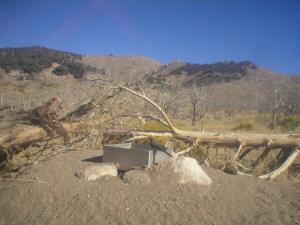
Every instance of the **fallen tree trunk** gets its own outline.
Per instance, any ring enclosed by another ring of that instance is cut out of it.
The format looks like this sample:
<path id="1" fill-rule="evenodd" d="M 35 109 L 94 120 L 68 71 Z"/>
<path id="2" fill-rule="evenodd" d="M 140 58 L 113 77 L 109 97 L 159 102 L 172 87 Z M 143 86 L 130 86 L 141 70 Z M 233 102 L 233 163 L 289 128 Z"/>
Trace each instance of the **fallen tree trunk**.
<path id="1" fill-rule="evenodd" d="M 263 146 L 267 146 L 270 148 L 278 148 L 282 147 L 293 148 L 300 146 L 300 135 L 280 134 L 256 134 L 234 133 L 206 132 L 188 131 L 179 129 L 175 127 L 167 115 L 161 107 L 156 103 L 152 100 L 146 96 L 143 90 L 140 91 L 143 93 L 139 93 L 129 88 L 122 85 L 116 83 L 112 81 L 99 78 L 90 81 L 102 81 L 110 83 L 117 87 L 143 99 L 156 108 L 160 113 L 165 121 L 161 123 L 169 128 L 171 133 L 175 136 L 187 138 L 197 139 L 199 143 L 208 144 L 212 143 L 213 144 L 223 146 L 251 146 L 256 147 Z M 144 136 L 148 136 L 145 133 Z"/>
<path id="2" fill-rule="evenodd" d="M 141 93 L 139 93 L 127 87 L 106 79 L 99 78 L 90 81 L 101 81 L 113 84 L 117 87 L 143 99 L 156 108 L 164 119 L 161 123 L 169 128 L 171 133 L 176 137 L 183 138 L 187 138 L 196 139 L 198 143 L 220 146 L 233 146 L 238 147 L 238 152 L 233 156 L 232 162 L 236 162 L 236 159 L 238 159 L 243 147 L 265 147 L 268 149 L 278 148 L 287 149 L 297 149 L 300 147 L 300 135 L 280 134 L 256 134 L 234 133 L 224 133 L 188 131 L 179 129 L 175 127 L 167 115 L 161 107 L 156 103 L 145 95 L 145 92 L 142 90 L 140 85 L 138 85 L 140 89 Z M 289 167 L 298 154 L 298 150 L 297 150 L 291 154 L 287 161 L 284 162 L 277 170 L 273 171 L 274 173 L 270 178 L 274 177 L 281 173 Z M 146 137 L 148 134 L 142 134 L 141 137 Z"/>
<path id="3" fill-rule="evenodd" d="M 15 126 L 15 127 L 3 130 L 0 133 L 0 147 L 7 148 L 29 144 L 50 137 L 47 131 L 41 127 L 37 126 Z M 95 121 L 81 122 L 73 122 L 75 123 L 66 122 L 61 124 L 65 131 L 71 134 L 81 134 L 85 132 L 90 131 L 94 129 L 98 129 L 98 126 L 102 126 L 102 121 L 94 120 Z"/>
<path id="4" fill-rule="evenodd" d="M 257 134 L 235 133 L 228 133 L 196 131 L 192 131 L 182 130 L 175 127 L 167 115 L 160 106 L 146 96 L 144 92 L 141 94 L 126 87 L 110 81 L 102 79 L 97 79 L 113 84 L 119 89 L 124 90 L 145 100 L 157 109 L 163 117 L 164 120 L 155 119 L 170 129 L 164 132 L 146 131 L 122 130 L 103 130 L 104 135 L 126 135 L 134 137 L 145 137 L 154 136 L 173 137 L 189 139 L 196 139 L 198 144 L 206 144 L 218 146 L 223 146 L 238 147 L 238 151 L 234 157 L 234 160 L 238 159 L 243 147 L 259 147 L 264 146 L 270 149 L 276 148 L 291 149 L 298 149 L 300 146 L 300 135 L 282 134 Z M 30 127 L 26 126 L 16 126 L 12 128 L 0 130 L 0 148 L 11 148 L 28 144 L 48 138 L 50 134 L 43 127 L 33 126 Z M 84 132 L 88 132 L 94 129 L 99 129 L 99 126 L 103 125 L 103 121 L 98 120 L 94 120 L 83 122 L 74 118 L 74 117 L 81 116 L 92 109 L 93 107 L 92 103 L 85 108 L 79 108 L 78 114 L 72 113 L 63 119 L 68 120 L 73 120 L 73 122 L 64 121 L 59 123 L 60 127 L 68 134 L 79 134 Z M 296 159 L 293 156 L 291 160 Z M 288 167 L 284 166 L 285 170 Z M 59 135 L 62 135 L 58 132 Z"/>
<path id="5" fill-rule="evenodd" d="M 244 146 L 251 146 L 255 147 L 260 146 L 267 146 L 270 148 L 288 147 L 293 148 L 300 146 L 300 139 L 293 135 L 285 134 L 255 134 L 233 133 L 225 133 L 221 134 L 216 132 L 204 132 L 206 133 L 178 130 L 178 133 L 174 133 L 170 131 L 166 131 L 156 132 L 158 131 L 118 130 L 109 129 L 102 132 L 106 135 L 117 135 L 140 136 L 172 137 L 177 136 L 188 138 L 193 138 L 197 139 L 199 144 L 208 144 L 212 143 L 217 146 L 239 146 L 242 142 Z M 17 126 L 11 129 L 2 130 L 0 133 L 0 146 L 4 147 L 8 147 L 16 145 L 21 145 L 35 141 L 41 140 L 48 137 L 47 133 L 43 128 L 36 126 L 23 126 L 19 127 Z M 71 134 L 78 134 L 83 133 L 83 127 L 86 131 L 96 129 L 104 123 L 98 120 L 93 120 L 86 122 L 65 122 L 61 124 L 67 132 Z M 271 144 L 267 145 L 271 139 L 272 140 Z"/>
<path id="6" fill-rule="evenodd" d="M 231 146 L 235 147 L 244 146 L 255 147 L 266 146 L 271 149 L 274 148 L 281 148 L 288 149 L 300 147 L 300 135 L 282 134 L 257 134 L 235 133 L 204 132 L 182 130 L 175 127 L 167 116 L 157 104 L 150 100 L 152 105 L 153 105 L 161 112 L 166 121 L 163 125 L 169 125 L 170 130 L 161 132 L 151 131 L 118 130 L 102 130 L 107 135 L 123 135 L 127 134 L 129 136 L 156 136 L 173 137 L 197 139 L 198 144 L 212 144 L 218 146 Z M 49 135 L 46 130 L 38 126 L 13 126 L 15 127 L 0 130 L 0 147 L 4 147 L 8 148 L 14 146 L 22 145 L 47 138 Z M 72 134 L 77 134 L 90 131 L 89 130 L 98 129 L 103 123 L 103 121 L 97 120 L 93 120 L 85 122 L 81 121 L 77 122 L 62 122 L 61 125 L 66 132 Z M 129 89 L 131 93 L 139 96 L 149 101 L 147 97 Z M 126 91 L 129 88 L 121 86 L 121 90 L 123 87 Z M 87 111 L 91 111 L 89 107 Z"/>
<path id="7" fill-rule="evenodd" d="M 5 131 L 1 131 L 0 136 L 0 147 L 7 149 L 28 144 L 49 138 L 49 134 L 41 127 L 27 127 L 16 128 Z M 275 140 L 275 146 L 287 146 L 282 143 L 289 143 L 289 146 L 298 146 L 298 139 L 291 135 L 281 134 L 272 135 L 268 134 L 249 134 L 245 136 L 246 139 L 239 139 L 242 140 L 251 140 L 251 142 L 245 142 L 249 146 L 256 146 L 260 144 L 265 144 L 262 137 L 268 137 L 268 140 Z M 238 133 L 232 133 L 224 134 L 220 137 L 220 133 L 206 132 L 205 134 L 195 136 L 197 139 L 198 143 L 213 143 L 218 146 L 223 146 L 234 145 L 241 142 L 227 141 L 230 140 L 234 140 L 234 137 L 242 137 L 246 134 Z M 155 131 L 143 131 L 121 130 L 112 130 L 103 130 L 103 135 L 114 136 L 129 136 L 133 137 L 144 136 L 148 137 L 152 136 L 161 137 L 174 137 L 173 133 L 169 131 L 163 131 L 159 132 Z M 90 131 L 97 130 L 102 125 L 102 121 L 96 120 L 94 121 L 69 123 L 69 122 L 62 123 L 62 125 L 69 134 L 79 134 L 84 133 L 84 130 Z M 279 168 L 268 174 L 260 176 L 258 177 L 262 179 L 272 179 L 276 177 L 286 170 L 292 163 L 299 153 L 299 150 L 295 150 Z M 190 139 L 191 136 L 189 131 L 187 136 L 182 136 Z M 287 147 L 282 149 L 288 149 Z"/>

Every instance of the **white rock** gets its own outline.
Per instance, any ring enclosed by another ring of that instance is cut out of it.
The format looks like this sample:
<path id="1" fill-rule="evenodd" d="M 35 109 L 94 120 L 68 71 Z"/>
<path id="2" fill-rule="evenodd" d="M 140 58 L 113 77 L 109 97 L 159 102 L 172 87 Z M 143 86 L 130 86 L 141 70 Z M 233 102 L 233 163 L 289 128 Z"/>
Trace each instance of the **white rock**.
<path id="1" fill-rule="evenodd" d="M 172 166 L 174 170 L 174 172 L 178 174 L 179 176 L 179 182 L 181 183 L 194 182 L 200 185 L 210 185 L 212 182 L 211 178 L 207 175 L 199 164 L 194 158 L 188 157 L 179 157 L 172 160 Z"/>
<path id="2" fill-rule="evenodd" d="M 75 175 L 80 178 L 82 178 L 89 181 L 95 180 L 101 177 L 106 176 L 116 176 L 118 175 L 117 166 L 113 163 L 101 163 L 101 164 L 93 166 L 90 166 L 86 168 L 83 170 L 76 172 Z"/>

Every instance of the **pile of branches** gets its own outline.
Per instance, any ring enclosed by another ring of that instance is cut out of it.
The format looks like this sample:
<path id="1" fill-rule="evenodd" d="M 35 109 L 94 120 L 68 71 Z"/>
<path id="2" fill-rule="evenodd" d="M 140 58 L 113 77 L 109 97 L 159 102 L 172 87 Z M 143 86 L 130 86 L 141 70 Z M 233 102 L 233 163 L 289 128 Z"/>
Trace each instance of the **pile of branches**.
<path id="1" fill-rule="evenodd" d="M 97 101 L 94 100 L 81 106 L 73 112 L 58 120 L 57 111 L 61 103 L 59 97 L 54 97 L 48 101 L 45 105 L 40 106 L 28 113 L 23 117 L 29 125 L 21 126 L 16 125 L 9 127 L 0 128 L 0 158 L 2 166 L 15 154 L 33 143 L 50 139 L 56 136 L 62 137 L 66 145 L 70 145 L 71 135 L 87 134 L 93 131 L 101 129 L 102 135 L 118 137 L 128 137 L 127 141 L 130 142 L 145 139 L 151 137 L 163 137 L 181 140 L 186 140 L 191 145 L 181 153 L 183 154 L 198 146 L 204 145 L 228 147 L 236 149 L 235 153 L 227 164 L 233 165 L 237 174 L 246 175 L 247 168 L 240 161 L 255 148 L 264 149 L 260 156 L 256 161 L 257 164 L 264 159 L 273 149 L 281 149 L 278 159 L 281 163 L 279 166 L 269 173 L 259 175 L 259 178 L 266 179 L 271 179 L 276 177 L 287 169 L 291 165 L 298 155 L 300 150 L 300 136 L 289 134 L 272 134 L 238 133 L 230 133 L 182 130 L 176 127 L 162 108 L 155 102 L 147 96 L 137 81 L 137 86 L 139 90 L 132 89 L 125 85 L 119 84 L 107 79 L 98 78 L 90 81 L 95 83 L 95 85 L 104 87 L 107 83 L 115 88 L 114 94 Z M 87 119 L 83 120 L 82 118 L 91 112 L 109 99 L 119 94 L 121 90 L 131 94 L 140 98 L 154 107 L 160 113 L 161 117 L 157 117 L 152 115 L 120 115 L 120 117 L 136 117 L 140 119 L 147 119 L 154 120 L 162 124 L 166 127 L 166 131 L 156 131 L 113 129 L 109 129 L 105 128 L 104 120 Z"/>

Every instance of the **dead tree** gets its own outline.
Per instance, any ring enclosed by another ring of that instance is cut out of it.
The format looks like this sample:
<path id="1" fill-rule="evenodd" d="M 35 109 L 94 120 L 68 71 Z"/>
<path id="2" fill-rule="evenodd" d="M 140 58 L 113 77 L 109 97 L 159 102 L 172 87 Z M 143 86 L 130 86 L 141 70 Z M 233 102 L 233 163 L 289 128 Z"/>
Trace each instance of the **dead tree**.
<path id="1" fill-rule="evenodd" d="M 279 96 L 278 89 L 278 82 L 276 82 L 275 85 L 273 94 L 272 107 L 272 120 L 271 127 L 274 128 L 277 126 L 277 119 L 278 115 L 281 102 L 281 97 Z"/>
<path id="2" fill-rule="evenodd" d="M 203 132 L 191 131 L 183 130 L 176 128 L 162 108 L 156 103 L 152 100 L 146 96 L 146 95 L 142 90 L 142 93 L 137 92 L 127 87 L 114 82 L 109 80 L 99 78 L 93 81 L 99 80 L 110 83 L 128 92 L 145 100 L 159 111 L 164 120 L 164 124 L 168 126 L 170 132 L 159 133 L 159 135 L 169 136 L 173 136 L 183 138 L 195 139 L 200 144 L 212 144 L 216 146 L 226 146 L 237 147 L 237 151 L 232 160 L 234 162 L 238 159 L 244 147 L 265 147 L 269 149 L 279 148 L 292 150 L 290 155 L 279 167 L 270 173 L 258 177 L 263 179 L 268 178 L 274 178 L 280 174 L 288 168 L 292 163 L 295 159 L 299 153 L 300 143 L 300 135 L 282 134 L 255 134 L 237 133 Z M 136 136 L 142 135 L 143 137 L 156 135 L 155 133 L 151 132 L 144 132 Z M 243 167 L 239 162 L 238 165 Z"/>
<path id="3" fill-rule="evenodd" d="M 283 113 L 289 116 L 295 114 L 300 113 L 300 97 L 299 93 L 291 93 L 286 96 L 284 103 Z"/>
<path id="4" fill-rule="evenodd" d="M 128 92 L 144 100 L 158 110 L 162 117 L 161 120 L 163 124 L 167 127 L 166 131 L 157 132 L 153 131 L 115 130 L 104 130 L 103 133 L 114 135 L 130 135 L 133 140 L 135 138 L 156 136 L 169 137 L 173 137 L 183 139 L 194 140 L 193 143 L 227 147 L 236 147 L 237 151 L 232 159 L 233 164 L 235 161 L 240 167 L 244 166 L 237 162 L 237 161 L 242 153 L 242 149 L 246 147 L 249 148 L 265 147 L 269 149 L 279 148 L 290 151 L 290 153 L 279 167 L 270 173 L 260 176 L 260 178 L 274 178 L 280 174 L 288 168 L 299 154 L 300 142 L 300 135 L 284 134 L 263 134 L 231 133 L 209 132 L 202 131 L 202 132 L 178 129 L 172 122 L 164 111 L 157 103 L 152 100 L 141 90 L 141 93 L 109 80 L 99 78 L 93 81 L 102 81 L 108 83 L 117 88 Z M 0 149 L 10 148 L 39 140 L 45 139 L 49 137 L 48 133 L 42 127 L 36 126 L 29 127 L 12 127 L 8 129 L 0 130 Z M 99 129 L 98 126 L 103 123 L 103 121 L 97 120 L 86 120 L 88 121 L 62 122 L 61 125 L 68 134 L 82 132 L 83 127 L 90 130 L 95 129 Z"/>
<path id="5" fill-rule="evenodd" d="M 167 86 L 163 87 L 162 93 L 159 93 L 159 101 L 161 106 L 164 111 L 168 113 L 172 112 L 173 116 L 175 116 L 178 110 L 178 105 L 176 104 L 176 100 L 178 99 L 181 94 L 181 90 L 179 87 L 172 85 L 174 86 Z"/>
<path id="6" fill-rule="evenodd" d="M 208 104 L 206 96 L 206 94 L 203 88 L 199 89 L 196 83 L 197 82 L 193 82 L 192 90 L 190 94 L 188 95 L 189 103 L 189 113 L 192 123 L 192 125 L 194 125 L 198 122 L 204 117 L 208 110 L 209 105 Z"/>

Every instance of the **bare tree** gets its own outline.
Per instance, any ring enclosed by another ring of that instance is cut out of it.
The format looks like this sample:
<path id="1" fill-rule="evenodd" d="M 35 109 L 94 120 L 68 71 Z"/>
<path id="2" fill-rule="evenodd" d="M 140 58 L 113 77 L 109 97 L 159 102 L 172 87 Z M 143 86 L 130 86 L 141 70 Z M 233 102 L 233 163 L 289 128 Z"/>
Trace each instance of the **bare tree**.
<path id="1" fill-rule="evenodd" d="M 283 113 L 287 115 L 292 115 L 298 113 L 300 113 L 300 94 L 296 93 L 289 93 L 286 97 L 284 101 Z"/>
<path id="2" fill-rule="evenodd" d="M 275 85 L 273 93 L 272 108 L 272 120 L 271 127 L 274 128 L 276 127 L 277 123 L 277 119 L 280 107 L 282 101 L 281 97 L 278 92 L 278 82 L 276 82 Z"/>
<path id="3" fill-rule="evenodd" d="M 173 117 L 175 117 L 178 111 L 178 97 L 180 97 L 182 95 L 181 90 L 181 88 L 175 85 L 171 85 L 169 86 L 164 86 L 160 92 L 159 93 L 158 101 L 165 112 L 168 113 L 172 112 Z"/>
<path id="4" fill-rule="evenodd" d="M 209 105 L 207 99 L 206 93 L 203 88 L 199 88 L 196 83 L 197 82 L 193 82 L 192 90 L 189 96 L 188 95 L 189 103 L 189 117 L 191 118 L 192 124 L 193 125 L 194 125 L 202 119 L 205 115 L 209 109 Z"/>

